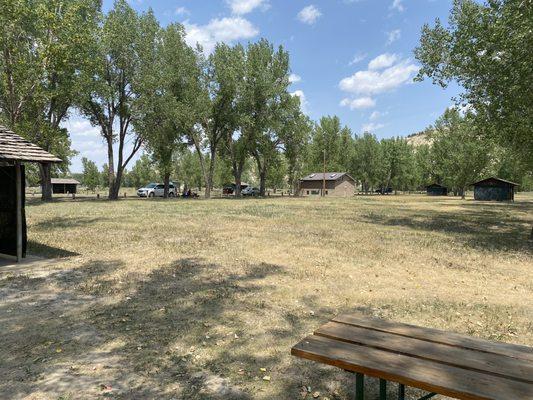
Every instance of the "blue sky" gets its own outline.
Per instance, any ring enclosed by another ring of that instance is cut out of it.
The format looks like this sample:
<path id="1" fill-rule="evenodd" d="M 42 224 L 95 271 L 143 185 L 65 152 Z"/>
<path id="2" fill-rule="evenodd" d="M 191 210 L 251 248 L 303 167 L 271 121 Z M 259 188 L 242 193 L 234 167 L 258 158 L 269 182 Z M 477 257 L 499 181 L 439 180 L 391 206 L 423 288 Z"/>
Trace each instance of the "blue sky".
<path id="1" fill-rule="evenodd" d="M 413 83 L 412 79 L 418 68 L 412 52 L 418 43 L 421 27 L 426 22 L 432 23 L 437 16 L 446 21 L 451 5 L 451 0 L 317 0 L 311 1 L 289 0 L 131 0 L 130 4 L 140 12 L 151 7 L 163 25 L 176 21 L 185 24 L 189 44 L 200 42 L 208 52 L 218 40 L 233 43 L 244 43 L 265 37 L 276 45 L 283 45 L 290 55 L 293 82 L 290 91 L 302 98 L 303 110 L 315 121 L 324 115 L 336 115 L 358 135 L 367 129 L 379 137 L 404 136 L 421 130 L 433 122 L 452 102 L 452 97 L 458 94 L 457 86 L 444 90 L 428 81 Z M 66 125 L 71 134 L 73 146 L 80 154 L 73 159 L 71 171 L 81 172 L 81 156 L 89 157 L 100 166 L 107 160 L 106 151 L 98 129 L 74 114 Z M 112 8 L 112 1 L 104 0 L 104 9 Z"/>

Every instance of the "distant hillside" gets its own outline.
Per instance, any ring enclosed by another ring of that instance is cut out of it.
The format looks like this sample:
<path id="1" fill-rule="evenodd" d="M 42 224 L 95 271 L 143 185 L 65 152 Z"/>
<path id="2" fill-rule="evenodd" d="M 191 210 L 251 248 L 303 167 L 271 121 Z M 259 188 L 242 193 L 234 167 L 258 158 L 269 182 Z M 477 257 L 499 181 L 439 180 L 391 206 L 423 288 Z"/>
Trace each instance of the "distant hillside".
<path id="1" fill-rule="evenodd" d="M 411 145 L 415 147 L 428 144 L 429 146 L 432 142 L 432 139 L 428 137 L 428 132 L 424 131 L 421 132 L 409 135 L 406 137 L 406 141 Z"/>

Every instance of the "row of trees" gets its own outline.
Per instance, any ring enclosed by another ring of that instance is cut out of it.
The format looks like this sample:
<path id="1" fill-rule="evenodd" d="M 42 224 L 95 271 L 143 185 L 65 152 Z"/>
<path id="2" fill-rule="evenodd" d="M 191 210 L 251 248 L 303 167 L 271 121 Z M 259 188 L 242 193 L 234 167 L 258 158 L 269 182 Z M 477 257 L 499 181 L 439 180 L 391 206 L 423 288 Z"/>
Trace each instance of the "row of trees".
<path id="1" fill-rule="evenodd" d="M 526 166 L 506 148 L 479 136 L 474 114 L 463 115 L 454 108 L 450 108 L 431 126 L 421 133 L 422 143 L 414 145 L 404 138 L 397 137 L 378 140 L 374 135 L 367 133 L 356 135 L 347 127 L 342 125 L 338 117 L 324 117 L 310 129 L 301 144 L 291 171 L 286 150 L 278 153 L 278 158 L 269 171 L 267 183 L 270 188 L 290 188 L 297 192 L 298 178 L 312 172 L 322 171 L 325 155 L 327 171 L 347 171 L 360 182 L 362 190 L 366 192 L 388 187 L 404 191 L 422 190 L 427 184 L 438 183 L 448 186 L 455 194 L 463 195 L 471 183 L 485 176 L 493 175 L 519 182 L 524 190 L 533 188 L 533 179 Z M 176 151 L 170 164 L 172 181 L 183 183 L 187 187 L 204 187 L 205 183 L 199 155 L 187 147 Z M 158 180 L 161 176 L 154 159 L 144 154 L 124 176 L 124 186 L 138 187 L 148 182 Z M 221 155 L 213 174 L 212 185 L 220 187 L 234 180 L 231 158 L 224 154 L 222 148 Z M 100 173 L 94 163 L 84 159 L 84 172 L 83 181 L 89 188 L 94 187 L 89 184 L 106 186 L 104 168 Z M 250 154 L 241 169 L 245 182 L 256 183 L 259 179 L 259 169 Z M 200 153 L 204 164 L 209 164 L 209 155 Z"/>
<path id="2" fill-rule="evenodd" d="M 99 0 L 10 0 L 4 5 L 0 19 L 1 32 L 0 45 L 0 121 L 65 160 L 65 169 L 71 154 L 68 132 L 60 126 L 74 108 L 99 128 L 107 149 L 107 183 L 110 199 L 116 199 L 128 164 L 142 146 L 152 154 L 168 190 L 173 158 L 177 150 L 191 145 L 197 153 L 207 198 L 210 194 L 217 158 L 222 154 L 230 161 L 234 178 L 239 184 L 247 158 L 253 156 L 259 172 L 261 193 L 264 193 L 267 177 L 281 149 L 296 149 L 298 138 L 297 128 L 305 119 L 300 110 L 298 98 L 289 94 L 289 55 L 282 47 L 276 49 L 266 39 L 244 46 L 217 45 L 213 54 L 205 55 L 200 47 L 192 48 L 186 44 L 183 25 L 177 23 L 161 27 L 151 11 L 139 14 L 129 6 L 126 0 L 116 0 L 113 9 L 104 15 Z M 50 165 L 42 165 L 40 176 L 43 186 L 43 199 L 50 199 Z"/>
<path id="3" fill-rule="evenodd" d="M 532 119 L 531 64 L 526 44 L 532 41 L 532 33 L 527 21 L 531 14 L 530 1 L 495 0 L 483 5 L 472 0 L 455 2 L 447 27 L 437 20 L 434 27 L 425 26 L 415 55 L 422 65 L 418 79 L 430 78 L 444 87 L 451 81 L 459 81 L 465 90 L 460 100 L 472 110 L 464 116 L 451 109 L 427 131 L 431 145 L 414 148 L 400 138 L 378 140 L 368 132 L 357 137 L 335 117 L 325 117 L 315 124 L 300 112 L 299 99 L 289 93 L 289 55 L 282 47 L 276 48 L 264 39 L 246 46 L 218 44 L 211 55 L 187 45 L 183 26 L 175 23 L 162 28 L 151 11 L 138 13 L 124 0 L 117 0 L 112 10 L 104 14 L 99 0 L 8 0 L 0 15 L 0 121 L 66 161 L 60 168 L 66 169 L 73 153 L 67 131 L 61 126 L 72 110 L 76 110 L 98 127 L 107 146 L 108 159 L 104 169 L 110 199 L 116 199 L 121 184 L 141 183 L 147 163 L 153 162 L 167 189 L 170 178 L 196 184 L 201 181 L 208 198 L 214 184 L 223 179 L 236 181 L 238 195 L 243 177 L 254 175 L 263 195 L 267 186 L 296 185 L 301 175 L 322 170 L 325 153 L 328 170 L 348 171 L 368 190 L 380 186 L 402 189 L 416 188 L 434 181 L 446 184 L 459 192 L 479 176 L 491 172 L 515 180 L 530 176 L 532 169 Z M 43 165 L 39 172 L 44 200 L 50 198 L 50 165 Z M 132 159 L 144 147 L 151 157 L 142 159 L 127 173 L 126 168 Z M 95 166 L 86 161 L 86 168 L 95 176 Z"/>

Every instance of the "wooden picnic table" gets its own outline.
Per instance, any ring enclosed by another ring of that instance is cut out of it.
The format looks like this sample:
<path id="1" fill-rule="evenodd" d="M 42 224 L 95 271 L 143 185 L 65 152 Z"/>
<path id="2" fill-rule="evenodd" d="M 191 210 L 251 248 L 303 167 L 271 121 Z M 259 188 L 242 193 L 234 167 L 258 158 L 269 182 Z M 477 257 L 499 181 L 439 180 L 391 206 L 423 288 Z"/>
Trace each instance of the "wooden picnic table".
<path id="1" fill-rule="evenodd" d="M 291 351 L 292 355 L 341 368 L 356 375 L 356 400 L 364 400 L 364 375 L 379 378 L 379 400 L 386 400 L 387 381 L 398 382 L 398 400 L 404 400 L 406 385 L 430 392 L 419 400 L 425 400 L 439 394 L 459 399 L 474 400 L 533 400 L 533 347 L 494 342 L 449 332 L 362 316 L 361 314 L 346 314 L 334 318 L 294 346 Z"/>

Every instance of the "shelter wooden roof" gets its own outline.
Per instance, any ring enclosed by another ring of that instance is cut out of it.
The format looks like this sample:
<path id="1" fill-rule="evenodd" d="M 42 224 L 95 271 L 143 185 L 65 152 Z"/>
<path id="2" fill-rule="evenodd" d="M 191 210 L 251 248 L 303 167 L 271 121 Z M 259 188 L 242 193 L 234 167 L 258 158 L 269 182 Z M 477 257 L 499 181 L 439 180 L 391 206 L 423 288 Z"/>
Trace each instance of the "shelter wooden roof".
<path id="1" fill-rule="evenodd" d="M 44 150 L 40 147 L 32 143 L 11 131 L 0 124 L 0 161 L 17 161 L 28 162 L 51 163 L 57 163 L 62 162 L 62 160 Z"/>
<path id="2" fill-rule="evenodd" d="M 69 178 L 51 178 L 51 183 L 54 184 L 72 184 L 77 185 L 81 183 L 75 179 Z"/>

